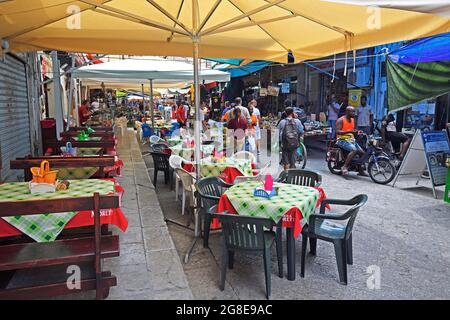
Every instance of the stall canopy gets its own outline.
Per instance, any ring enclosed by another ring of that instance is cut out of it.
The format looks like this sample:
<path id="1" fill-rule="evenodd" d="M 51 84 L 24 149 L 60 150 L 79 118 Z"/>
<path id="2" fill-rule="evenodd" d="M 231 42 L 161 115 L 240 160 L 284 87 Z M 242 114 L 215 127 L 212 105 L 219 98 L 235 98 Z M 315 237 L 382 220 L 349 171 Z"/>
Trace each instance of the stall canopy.
<path id="1" fill-rule="evenodd" d="M 367 7 L 316 0 L 164 0 L 81 0 L 77 1 L 59 0 L 13 0 L 0 3 L 0 38 L 8 41 L 12 51 L 41 50 L 45 48 L 73 52 L 173 56 L 193 56 L 193 40 L 200 40 L 200 57 L 237 58 L 286 62 L 286 53 L 291 50 L 297 62 L 386 43 L 419 38 L 449 31 L 450 23 L 448 17 L 387 8 L 383 8 L 374 15 L 368 12 Z M 376 4 L 382 1 L 370 1 Z"/>
<path id="2" fill-rule="evenodd" d="M 82 80 L 85 85 L 89 85 L 93 83 L 104 83 L 109 86 L 120 84 L 125 88 L 138 84 L 143 83 L 147 84 L 151 78 L 156 88 L 181 88 L 189 86 L 193 81 L 194 77 L 192 64 L 153 57 L 147 57 L 139 59 L 128 59 L 93 65 L 82 67 L 76 70 L 72 73 L 74 77 Z M 200 81 L 211 82 L 215 81 L 226 82 L 230 80 L 230 74 L 217 70 L 200 70 Z"/>
<path id="3" fill-rule="evenodd" d="M 388 87 L 388 97 L 389 111 L 397 111 L 423 100 L 433 98 L 446 93 L 450 91 L 450 33 L 440 35 L 416 41 L 391 53 L 387 59 Z"/>

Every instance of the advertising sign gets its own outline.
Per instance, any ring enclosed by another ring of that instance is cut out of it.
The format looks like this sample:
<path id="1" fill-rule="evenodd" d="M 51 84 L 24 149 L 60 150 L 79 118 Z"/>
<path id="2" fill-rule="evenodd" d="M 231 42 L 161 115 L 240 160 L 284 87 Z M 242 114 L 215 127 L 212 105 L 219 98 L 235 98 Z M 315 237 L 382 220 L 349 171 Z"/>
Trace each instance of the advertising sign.
<path id="1" fill-rule="evenodd" d="M 281 93 L 285 94 L 289 94 L 290 92 L 290 83 L 288 82 L 283 82 L 281 86 Z"/>
<path id="2" fill-rule="evenodd" d="M 359 89 L 355 89 L 353 90 L 349 90 L 349 105 L 356 108 L 360 106 L 361 99 L 362 93 L 363 95 L 363 90 Z"/>
<path id="3" fill-rule="evenodd" d="M 272 86 L 268 86 L 267 91 L 268 91 L 268 95 L 273 96 L 278 96 L 279 94 L 280 88 L 278 87 Z"/>
<path id="4" fill-rule="evenodd" d="M 434 186 L 442 186 L 446 185 L 446 181 L 448 170 L 445 166 L 443 161 L 445 154 L 450 152 L 450 147 L 446 132 L 444 131 L 431 131 L 429 132 L 422 132 L 422 137 L 428 166 L 431 178 Z"/>

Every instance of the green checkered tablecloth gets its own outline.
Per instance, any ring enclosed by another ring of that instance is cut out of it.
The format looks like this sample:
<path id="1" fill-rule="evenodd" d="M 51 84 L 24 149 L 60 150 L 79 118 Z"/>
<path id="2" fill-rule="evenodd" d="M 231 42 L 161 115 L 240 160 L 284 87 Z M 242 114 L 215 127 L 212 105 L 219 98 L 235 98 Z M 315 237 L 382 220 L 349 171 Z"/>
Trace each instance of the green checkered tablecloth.
<path id="1" fill-rule="evenodd" d="M 83 156 L 98 155 L 102 148 L 77 148 L 77 156 Z"/>
<path id="2" fill-rule="evenodd" d="M 181 147 L 183 146 L 179 144 L 170 148 L 172 150 L 172 154 L 177 155 L 185 159 L 189 160 L 193 158 L 195 152 L 195 148 L 187 148 Z M 208 156 L 212 154 L 214 150 L 215 146 L 212 144 L 210 145 L 201 145 L 201 152 Z"/>
<path id="3" fill-rule="evenodd" d="M 103 138 L 101 137 L 88 137 L 88 139 L 86 140 L 81 140 L 84 141 L 99 141 Z M 74 137 L 72 138 L 76 141 L 79 141 L 78 137 Z"/>
<path id="4" fill-rule="evenodd" d="M 92 177 L 99 169 L 99 167 L 84 167 L 82 168 L 58 168 L 58 179 L 62 180 L 79 179 L 88 179 Z"/>
<path id="5" fill-rule="evenodd" d="M 206 158 L 201 160 L 201 173 L 203 177 L 219 176 L 227 167 L 234 167 L 240 171 L 244 176 L 253 176 L 252 166 L 250 160 L 242 159 L 236 159 L 226 158 L 224 163 L 216 163 L 212 162 L 210 158 Z"/>
<path id="6" fill-rule="evenodd" d="M 278 223 L 287 212 L 293 208 L 298 208 L 301 212 L 304 218 L 308 221 L 310 215 L 314 213 L 319 196 L 319 192 L 315 188 L 286 184 L 276 183 L 273 185 L 279 187 L 279 194 L 271 199 L 253 196 L 254 190 L 257 186 L 262 186 L 262 182 L 247 182 L 233 186 L 225 192 L 229 200 L 239 215 L 268 218 Z"/>
<path id="7" fill-rule="evenodd" d="M 96 192 L 103 194 L 115 193 L 115 187 L 113 181 L 94 179 L 86 180 L 70 180 L 70 185 L 68 190 L 44 194 L 31 194 L 29 190 L 28 183 L 24 182 L 16 182 L 0 184 L 0 202 L 13 201 L 38 200 L 58 199 L 84 197 L 90 197 Z M 38 242 L 45 242 L 54 241 L 59 234 L 64 228 L 67 223 L 76 215 L 76 212 L 65 212 L 67 213 L 42 214 L 23 216 L 15 216 L 1 217 L 6 221 L 28 236 Z"/>

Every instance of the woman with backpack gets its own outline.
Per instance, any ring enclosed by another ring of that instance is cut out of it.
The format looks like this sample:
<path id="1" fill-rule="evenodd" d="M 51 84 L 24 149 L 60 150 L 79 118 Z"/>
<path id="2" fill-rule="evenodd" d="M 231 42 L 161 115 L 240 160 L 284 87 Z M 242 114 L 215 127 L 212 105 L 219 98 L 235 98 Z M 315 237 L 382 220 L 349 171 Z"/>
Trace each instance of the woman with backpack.
<path id="1" fill-rule="evenodd" d="M 277 127 L 279 131 L 280 135 L 280 139 L 282 148 L 282 154 L 281 165 L 283 165 L 285 171 L 295 168 L 296 156 L 296 151 L 300 144 L 300 139 L 304 132 L 304 128 L 300 120 L 294 117 L 294 111 L 292 107 L 289 107 L 285 109 L 286 118 L 280 121 Z"/>

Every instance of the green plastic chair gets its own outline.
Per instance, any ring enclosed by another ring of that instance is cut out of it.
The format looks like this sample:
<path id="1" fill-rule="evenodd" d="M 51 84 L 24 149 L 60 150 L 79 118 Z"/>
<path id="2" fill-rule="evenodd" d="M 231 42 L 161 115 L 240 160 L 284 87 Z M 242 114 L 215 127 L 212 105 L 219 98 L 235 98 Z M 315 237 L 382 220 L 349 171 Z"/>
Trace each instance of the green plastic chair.
<path id="1" fill-rule="evenodd" d="M 309 170 L 297 169 L 289 169 L 287 172 L 285 171 L 282 172 L 277 180 L 279 182 L 296 185 L 302 186 L 315 187 L 319 187 L 321 184 L 322 178 L 320 174 L 314 171 Z"/>
<path id="2" fill-rule="evenodd" d="M 301 277 L 304 277 L 305 269 L 306 250 L 308 239 L 310 239 L 310 254 L 316 255 L 317 238 L 334 244 L 340 283 L 347 285 L 347 264 L 353 264 L 352 243 L 352 230 L 357 215 L 360 209 L 367 201 L 367 195 L 360 194 L 349 200 L 326 199 L 322 201 L 319 214 L 312 214 L 309 218 L 309 224 L 303 228 L 302 233 L 301 268 Z M 352 206 L 344 214 L 333 214 L 329 213 L 325 214 L 325 208 L 327 204 L 334 205 Z"/>
<path id="3" fill-rule="evenodd" d="M 271 248 L 273 243 L 277 241 L 276 232 L 264 230 L 273 228 L 274 222 L 269 219 L 257 217 L 242 216 L 233 214 L 222 213 L 213 215 L 220 220 L 222 226 L 223 246 L 220 281 L 220 290 L 224 290 L 227 266 L 229 269 L 233 269 L 235 251 L 241 251 L 252 254 L 263 253 L 265 277 L 266 291 L 266 298 L 269 299 L 271 294 Z M 279 273 L 279 277 L 282 278 L 283 272 L 283 266 L 281 256 L 277 245 L 277 253 Z"/>
<path id="4" fill-rule="evenodd" d="M 212 221 L 212 215 L 216 213 L 216 206 L 218 205 L 220 198 L 225 191 L 227 189 L 233 185 L 231 185 L 226 183 L 222 180 L 217 177 L 208 177 L 200 180 L 195 183 L 196 192 L 198 197 L 200 198 L 198 202 L 196 202 L 200 204 L 200 211 L 203 217 L 204 245 L 203 243 L 204 249 L 208 247 L 209 238 L 211 221 Z"/>

